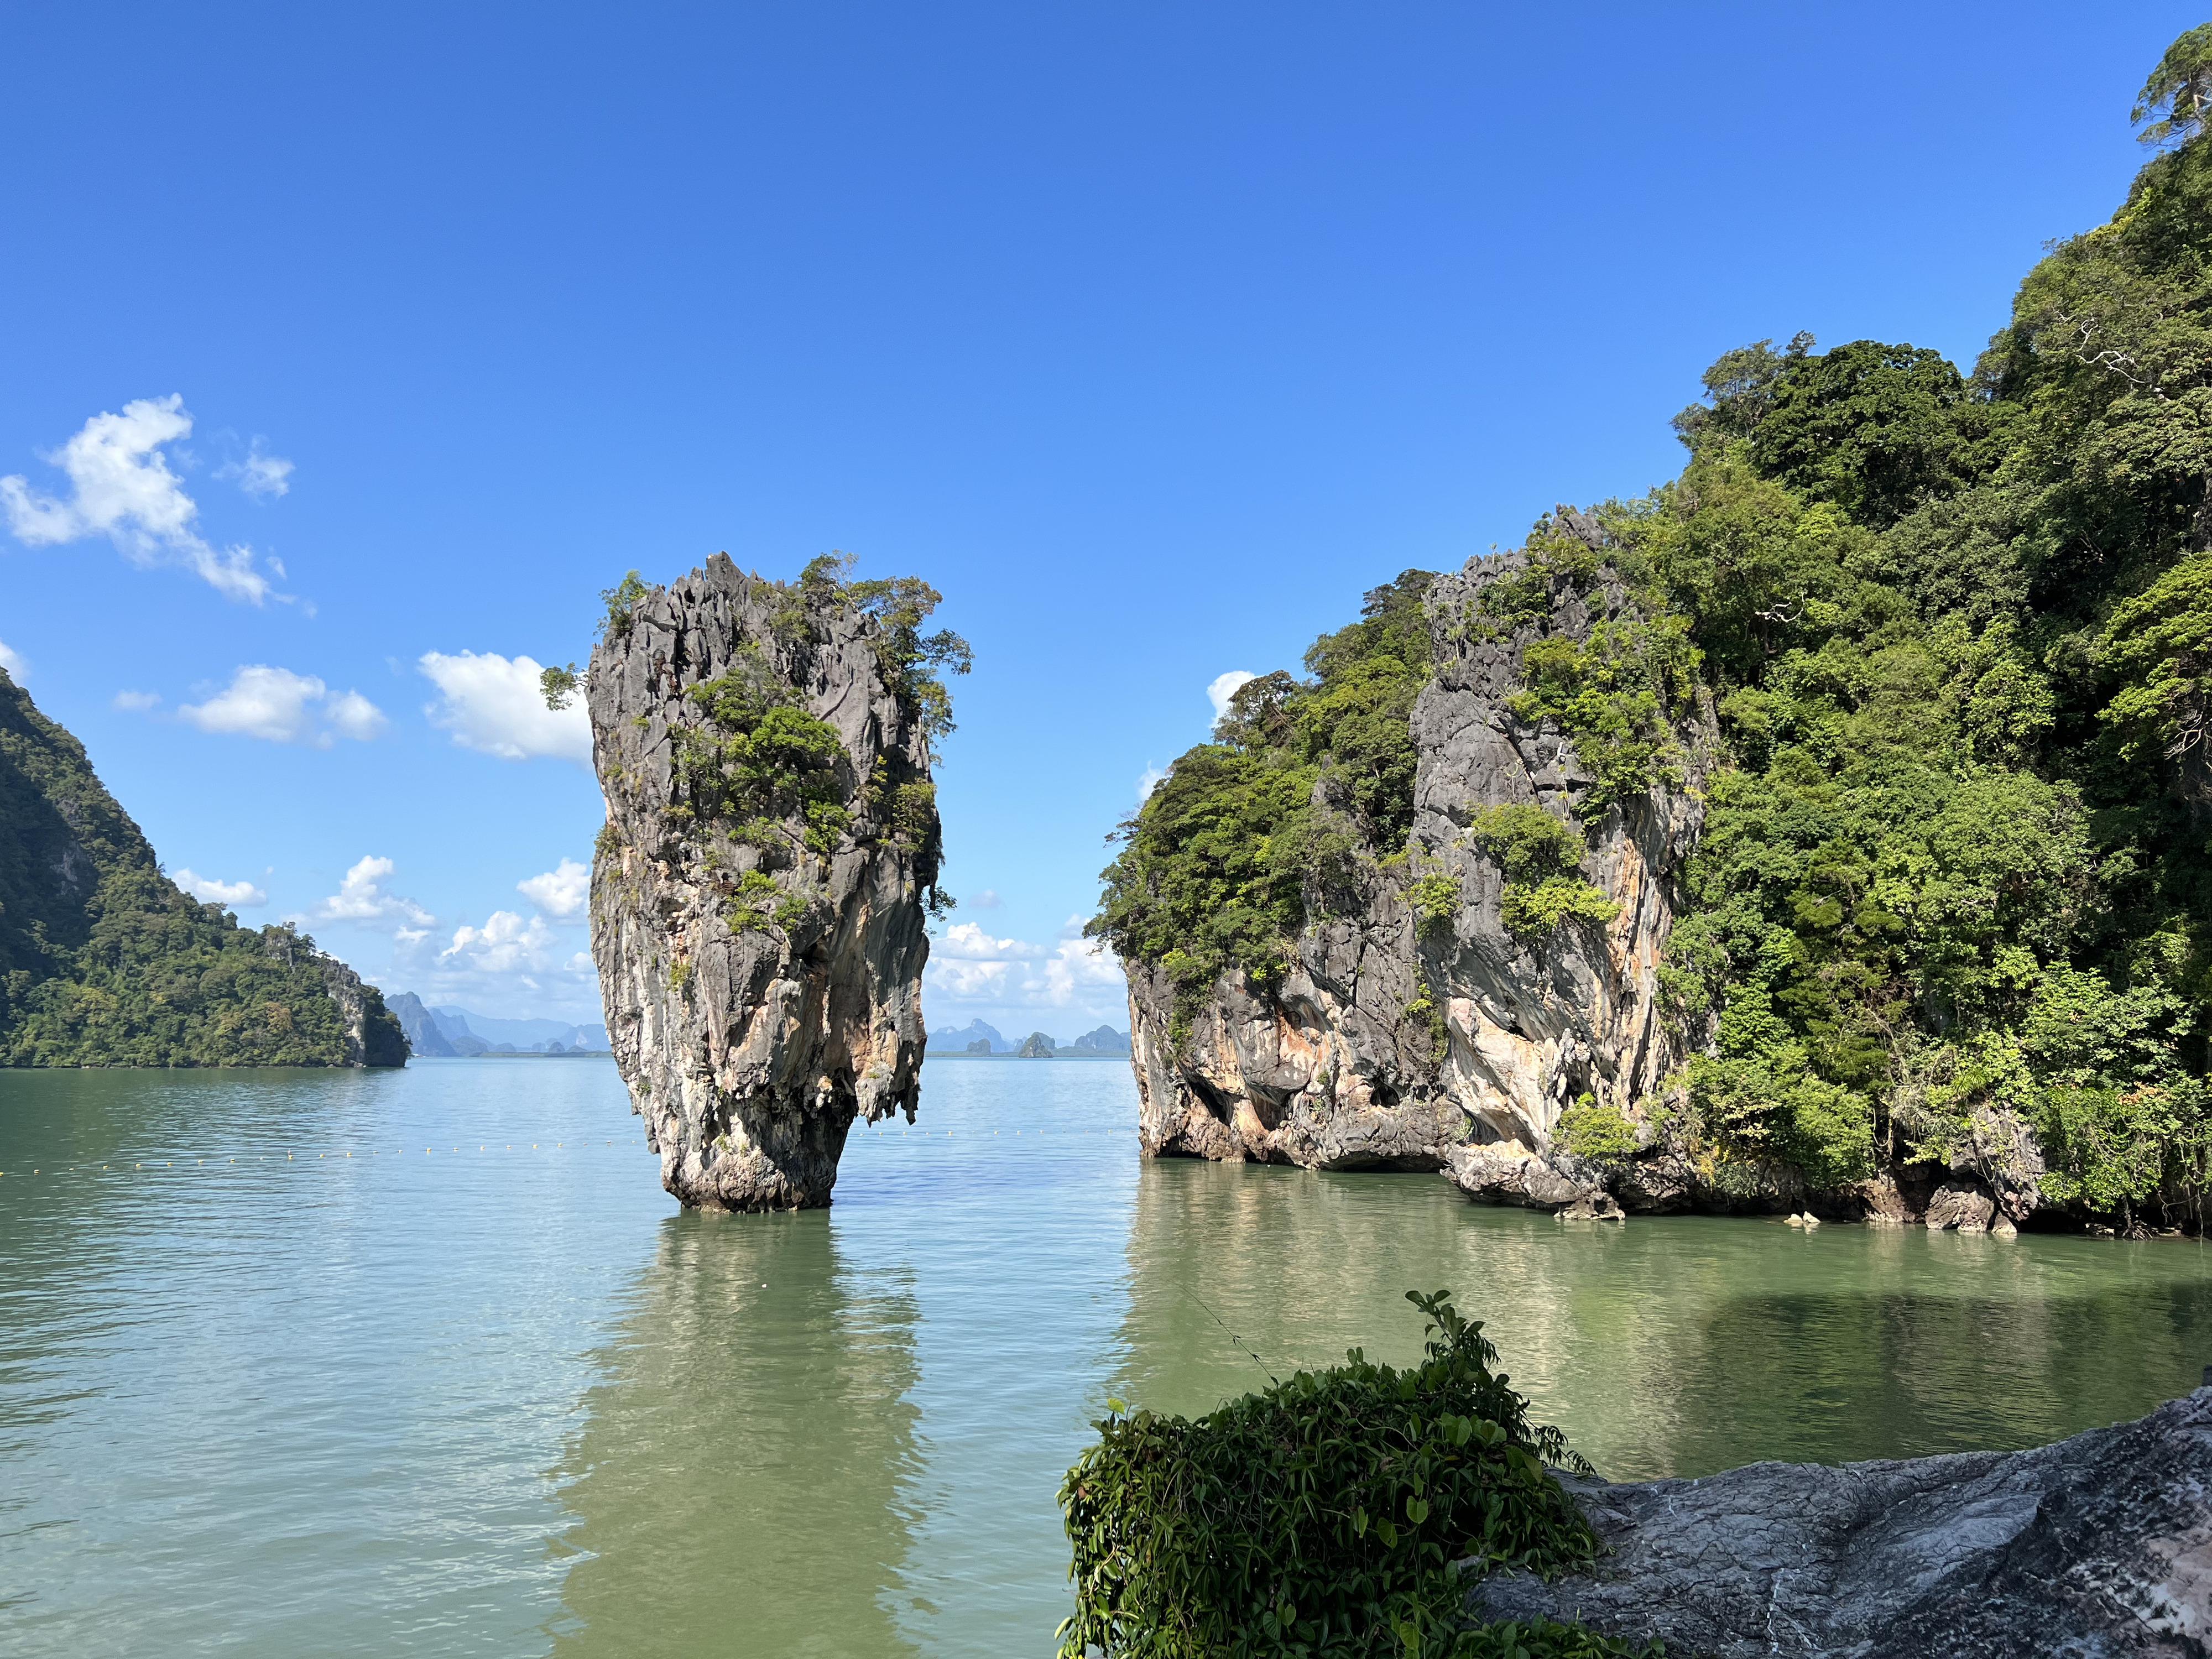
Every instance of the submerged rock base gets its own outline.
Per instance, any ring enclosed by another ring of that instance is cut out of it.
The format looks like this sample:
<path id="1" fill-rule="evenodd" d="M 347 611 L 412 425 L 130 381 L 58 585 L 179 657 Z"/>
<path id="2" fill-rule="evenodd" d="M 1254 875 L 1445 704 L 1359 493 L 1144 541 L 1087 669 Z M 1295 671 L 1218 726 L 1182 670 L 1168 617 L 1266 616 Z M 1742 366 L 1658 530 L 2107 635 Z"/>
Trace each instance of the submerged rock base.
<path id="1" fill-rule="evenodd" d="M 1594 1571 L 1547 1583 L 1519 1575 L 1497 1574 L 1470 1591 L 1469 1613 L 1485 1620 L 1574 1618 L 1616 1638 L 1664 1639 L 1669 1650 L 1717 1659 L 1825 1656 L 1863 1659 L 2008 1659 L 2022 1656 L 2206 1656 L 2212 1636 L 2212 1387 L 2166 1404 L 2145 1418 L 2030 1450 L 1829 1466 L 1762 1462 L 1706 1478 L 1618 1484 L 1563 1477 L 1608 1551 Z"/>

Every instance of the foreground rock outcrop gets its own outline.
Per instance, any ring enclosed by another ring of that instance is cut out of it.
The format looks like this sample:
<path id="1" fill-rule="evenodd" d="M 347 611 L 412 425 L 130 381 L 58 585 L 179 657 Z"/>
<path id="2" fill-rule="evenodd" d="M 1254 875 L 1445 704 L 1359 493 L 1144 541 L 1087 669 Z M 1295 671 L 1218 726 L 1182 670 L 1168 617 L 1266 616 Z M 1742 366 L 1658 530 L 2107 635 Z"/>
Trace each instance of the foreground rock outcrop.
<path id="1" fill-rule="evenodd" d="M 1656 972 L 1674 917 L 1672 881 L 1695 844 L 1712 738 L 1711 713 L 1701 702 L 1679 724 L 1677 779 L 1613 805 L 1586 826 L 1576 815 L 1595 782 L 1552 720 L 1522 719 L 1510 706 L 1524 648 L 1537 638 L 1587 639 L 1595 625 L 1637 615 L 1628 592 L 1607 568 L 1586 582 L 1548 579 L 1520 550 L 1478 559 L 1430 586 L 1425 605 L 1434 655 L 1410 717 L 1417 755 L 1410 863 L 1370 870 L 1356 911 L 1314 892 L 1286 973 L 1265 987 L 1235 971 L 1221 977 L 1176 1042 L 1176 985 L 1161 963 L 1127 963 L 1142 1131 L 1148 1152 L 1289 1162 L 1320 1168 L 1442 1169 L 1462 1141 L 1486 1143 L 1516 1166 L 1549 1151 L 1560 1112 L 1581 1097 L 1632 1114 L 1682 1055 L 1660 1012 Z M 1470 832 L 1479 814 L 1499 807 L 1537 807 L 1584 845 L 1578 874 L 1613 907 L 1610 921 L 1570 919 L 1541 935 L 1508 929 L 1502 866 Z M 1487 623 L 1484 591 L 1507 580 L 1536 584 L 1538 614 L 1506 627 Z M 1437 927 L 1409 899 L 1406 883 L 1416 872 L 1446 884 L 1453 915 Z M 1562 507 L 1559 532 L 1598 550 L 1603 540 L 1590 520 Z M 1556 1200 L 1564 1206 L 1589 1182 L 1569 1181 Z M 1316 813 L 1331 810 L 1317 784 Z"/>
<path id="2" fill-rule="evenodd" d="M 1670 1650 L 1718 1659 L 1925 1659 L 2205 1656 L 2212 1643 L 2212 1389 L 2204 1389 L 2130 1422 L 2018 1454 L 1978 1453 L 1832 1467 L 1763 1462 L 1706 1478 L 1620 1484 L 1565 1478 L 1606 1549 L 1595 1571 L 1547 1583 L 1519 1575 L 1494 1575 L 1469 1591 L 1469 1614 L 1484 1620 L 1571 1616 L 1617 1638 L 1663 1638 Z"/>
<path id="3" fill-rule="evenodd" d="M 830 575 L 785 585 L 744 574 L 720 554 L 667 587 L 620 592 L 585 680 L 596 763 L 609 813 L 592 872 L 591 927 L 611 1047 L 670 1192 L 688 1205 L 737 1211 L 826 1205 L 851 1124 L 915 1109 L 925 1036 L 918 994 L 927 953 L 925 895 L 935 883 L 939 846 L 925 711 L 895 629 Z"/>

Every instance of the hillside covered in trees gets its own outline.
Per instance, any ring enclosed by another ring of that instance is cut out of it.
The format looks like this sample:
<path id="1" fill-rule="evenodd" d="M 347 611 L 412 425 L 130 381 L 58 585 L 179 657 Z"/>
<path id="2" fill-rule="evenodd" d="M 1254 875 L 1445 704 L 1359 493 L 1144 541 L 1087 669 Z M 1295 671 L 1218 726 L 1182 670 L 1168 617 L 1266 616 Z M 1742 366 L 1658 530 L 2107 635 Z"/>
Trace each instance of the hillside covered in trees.
<path id="1" fill-rule="evenodd" d="M 39 711 L 23 689 L 0 670 L 0 1062 L 14 1066 L 399 1066 L 407 1059 L 406 1039 L 377 991 L 290 927 L 243 928 L 221 907 L 194 901 L 164 874 L 145 836 L 97 779 L 80 742 Z"/>
<path id="2" fill-rule="evenodd" d="M 1408 721 L 1439 648 L 1489 639 L 1518 650 L 1512 720 L 1564 738 L 1582 778 L 1571 811 L 1506 807 L 1464 826 L 1501 872 L 1505 930 L 1534 950 L 1564 930 L 1604 927 L 1620 900 L 1585 878 L 1601 821 L 1664 788 L 1702 797 L 1702 830 L 1673 882 L 1674 922 L 1656 977 L 1680 1064 L 1639 1099 L 1583 1099 L 1552 1128 L 1559 1149 L 1602 1168 L 1664 1146 L 1705 1167 L 1782 1162 L 1832 1193 L 1912 1165 L 1980 1171 L 1994 1189 L 2026 1161 L 2039 1202 L 2131 1221 L 2144 1207 L 2193 1213 L 2212 1176 L 2212 755 L 2207 755 L 2206 676 L 2212 664 L 2212 24 L 2175 42 L 2134 111 L 2154 152 L 2109 222 L 2053 246 L 1971 372 L 1909 343 L 1758 343 L 1726 354 L 1704 374 L 1705 398 L 1674 419 L 1689 458 L 1680 477 L 1645 495 L 1540 522 L 1521 558 L 1465 612 L 1440 609 L 1419 571 L 1370 595 L 1364 620 L 1315 643 L 1304 679 L 1279 672 L 1246 685 L 1210 742 L 1186 754 L 1128 825 L 1091 931 L 1173 988 L 1177 1044 L 1226 973 L 1265 989 L 1295 967 L 1296 945 L 1388 889 L 1415 913 L 1446 918 L 1459 902 L 1413 825 L 1419 765 Z M 1547 627 L 1562 606 L 1585 604 L 1600 619 L 1568 635 Z"/>

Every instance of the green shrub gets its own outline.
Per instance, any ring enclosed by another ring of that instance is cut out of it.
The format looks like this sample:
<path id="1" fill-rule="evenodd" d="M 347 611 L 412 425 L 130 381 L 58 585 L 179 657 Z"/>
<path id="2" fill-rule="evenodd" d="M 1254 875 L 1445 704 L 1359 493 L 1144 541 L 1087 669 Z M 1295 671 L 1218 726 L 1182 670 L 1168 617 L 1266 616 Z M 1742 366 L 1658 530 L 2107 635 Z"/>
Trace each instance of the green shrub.
<path id="1" fill-rule="evenodd" d="M 1407 902 L 1416 912 L 1423 930 L 1447 927 L 1456 918 L 1461 908 L 1461 896 L 1458 881 L 1442 872 L 1431 872 L 1409 883 L 1404 893 Z"/>
<path id="2" fill-rule="evenodd" d="M 1231 1656 L 1309 1656 L 1611 1654 L 1628 1651 L 1566 1626 L 1456 1632 L 1462 1586 L 1448 1565 L 1463 1559 L 1548 1575 L 1589 1564 L 1596 1539 L 1546 1463 L 1586 1468 L 1557 1430 L 1529 1424 L 1527 1401 L 1492 1370 L 1496 1350 L 1441 1292 L 1407 1296 L 1429 1318 L 1425 1360 L 1403 1371 L 1369 1362 L 1355 1349 L 1341 1367 L 1299 1374 L 1195 1419 L 1128 1410 L 1116 1403 L 1060 1489 L 1078 1608 L 1060 1631 L 1063 1659 L 1092 1650 L 1151 1659 L 1225 1659 Z"/>
<path id="3" fill-rule="evenodd" d="M 1618 915 L 1618 905 L 1577 874 L 1584 845 L 1583 837 L 1537 805 L 1517 804 L 1486 808 L 1474 815 L 1470 831 L 1478 844 L 1498 863 L 1506 878 L 1501 905 L 1501 921 L 1515 937 L 1531 943 L 1549 936 L 1560 921 L 1570 919 L 1589 920 L 1601 925 Z"/>
<path id="4" fill-rule="evenodd" d="M 752 662 L 691 688 L 686 696 L 706 714 L 708 723 L 672 730 L 678 796 L 700 818 L 737 818 L 737 838 L 763 848 L 789 842 L 825 857 L 833 851 L 852 820 L 845 781 L 848 756 L 834 727 L 797 705 L 795 694 L 778 685 Z"/>
<path id="5" fill-rule="evenodd" d="M 1637 1127 L 1615 1107 L 1599 1105 L 1592 1096 L 1585 1094 L 1563 1113 L 1557 1126 L 1557 1137 L 1577 1156 L 1600 1161 L 1631 1157 L 1639 1149 Z"/>
<path id="6" fill-rule="evenodd" d="M 1684 617 L 1663 613 L 1650 623 L 1626 617 L 1595 623 L 1584 640 L 1553 636 L 1532 642 L 1522 653 L 1523 690 L 1507 700 L 1516 715 L 1533 723 L 1548 717 L 1557 721 L 1596 782 L 1576 810 L 1585 817 L 1597 817 L 1613 803 L 1645 793 L 1659 783 L 1680 781 L 1679 759 L 1668 718 L 1686 703 L 1699 659 Z"/>

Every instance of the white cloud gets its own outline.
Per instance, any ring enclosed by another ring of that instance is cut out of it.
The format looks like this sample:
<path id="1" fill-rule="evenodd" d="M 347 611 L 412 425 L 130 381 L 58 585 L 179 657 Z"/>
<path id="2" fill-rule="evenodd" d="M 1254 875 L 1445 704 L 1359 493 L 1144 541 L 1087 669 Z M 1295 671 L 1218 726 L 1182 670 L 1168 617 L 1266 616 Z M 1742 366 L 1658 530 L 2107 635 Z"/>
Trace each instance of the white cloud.
<path id="1" fill-rule="evenodd" d="M 118 710 L 131 711 L 146 711 L 156 707 L 161 701 L 161 694 L 125 689 L 117 692 L 112 701 L 112 706 Z"/>
<path id="2" fill-rule="evenodd" d="M 28 665 L 23 657 L 3 642 L 0 642 L 0 670 L 3 670 L 14 679 L 20 683 L 27 677 Z"/>
<path id="3" fill-rule="evenodd" d="M 266 501 L 289 494 L 289 477 L 295 470 L 293 461 L 265 453 L 261 437 L 254 438 L 245 459 L 227 464 L 214 474 L 218 478 L 236 481 L 242 492 L 257 500 Z"/>
<path id="4" fill-rule="evenodd" d="M 516 912 L 495 911 L 482 928 L 464 925 L 455 930 L 451 945 L 438 954 L 441 963 L 458 959 L 477 972 L 506 973 L 554 970 L 568 953 L 567 945 L 549 928 L 542 917 L 533 916 L 526 922 Z"/>
<path id="5" fill-rule="evenodd" d="M 66 500 L 34 491 L 21 474 L 0 477 L 0 500 L 13 534 L 27 545 L 60 544 L 104 533 L 128 559 L 143 567 L 173 564 L 189 569 L 229 598 L 260 605 L 272 595 L 268 580 L 253 568 L 253 550 L 241 544 L 218 552 L 194 528 L 198 509 L 170 468 L 161 447 L 190 435 L 193 422 L 177 393 L 164 398 L 132 400 L 119 413 L 96 414 L 58 451 L 40 455 L 67 475 L 72 491 Z"/>
<path id="6" fill-rule="evenodd" d="M 933 946 L 933 954 L 964 961 L 1003 961 L 1043 957 L 1042 948 L 1013 939 L 994 939 L 973 922 L 960 922 L 950 926 L 941 941 Z"/>
<path id="7" fill-rule="evenodd" d="M 173 877 L 177 884 L 187 893 L 203 901 L 234 908 L 258 907 L 267 903 L 267 894 L 262 888 L 249 881 L 226 883 L 216 878 L 199 877 L 188 868 L 179 868 Z"/>
<path id="8" fill-rule="evenodd" d="M 957 924 L 933 944 L 926 974 L 926 998 L 930 1003 L 958 1005 L 963 1012 L 1012 1016 L 1032 1010 L 1061 1009 L 1083 1023 L 1116 1022 L 1126 1013 L 1127 987 L 1119 962 L 1109 949 L 1079 938 L 1083 918 L 1073 916 L 1052 950 L 1016 939 L 994 939 L 973 924 Z"/>
<path id="9" fill-rule="evenodd" d="M 1109 990 L 1125 1000 L 1126 982 L 1119 960 L 1106 945 L 1079 939 L 1062 939 L 1044 970 L 1044 1000 L 1054 1006 L 1067 1006 L 1077 1003 L 1096 1001 L 1097 993 Z"/>
<path id="10" fill-rule="evenodd" d="M 1003 899 L 993 890 L 987 888 L 969 896 L 968 902 L 972 907 L 981 909 L 996 909 L 1003 907 Z"/>
<path id="11" fill-rule="evenodd" d="M 543 665 L 525 654 L 510 659 L 495 653 L 465 651 L 454 654 L 428 652 L 418 660 L 419 670 L 438 687 L 442 701 L 424 709 L 433 724 L 451 732 L 455 744 L 511 760 L 542 756 L 590 763 L 591 738 L 588 718 L 580 699 L 559 712 L 547 708 L 538 684 Z"/>
<path id="12" fill-rule="evenodd" d="M 941 992 L 953 1000 L 988 1002 L 994 1006 L 1009 1005 L 1012 1000 L 1007 994 L 1009 964 L 1003 962 L 974 962 L 940 957 L 933 953 L 927 966 L 927 979 L 933 993 Z"/>
<path id="13" fill-rule="evenodd" d="M 388 723 L 380 710 L 355 690 L 332 695 L 322 679 L 261 664 L 236 669 L 230 684 L 202 703 L 181 706 L 178 716 L 205 732 L 245 735 L 270 741 L 307 744 L 327 749 L 335 740 L 333 734 L 362 741 L 372 738 Z"/>
<path id="14" fill-rule="evenodd" d="M 316 921 L 348 921 L 368 925 L 398 925 L 398 937 L 406 943 L 428 936 L 410 929 L 428 929 L 436 919 L 411 899 L 386 892 L 383 884 L 396 867 L 392 859 L 365 855 L 347 871 L 338 892 L 324 899 L 315 912 Z"/>
<path id="15" fill-rule="evenodd" d="M 557 921 L 568 921 L 579 915 L 588 903 L 590 878 L 589 866 L 563 857 L 555 870 L 519 881 L 516 887 L 544 913 Z"/>
<path id="16" fill-rule="evenodd" d="M 1247 671 L 1237 670 L 1226 672 L 1214 678 L 1206 688 L 1206 694 L 1212 706 L 1217 721 L 1227 714 L 1231 698 L 1241 686 L 1258 677 Z"/>
<path id="17" fill-rule="evenodd" d="M 356 691 L 349 690 L 328 701 L 325 712 L 331 728 L 343 737 L 365 741 L 374 738 L 389 724 L 382 711 Z"/>
<path id="18" fill-rule="evenodd" d="M 1136 781 L 1137 798 L 1139 805 L 1145 802 L 1167 775 L 1166 769 L 1150 765 Z"/>

